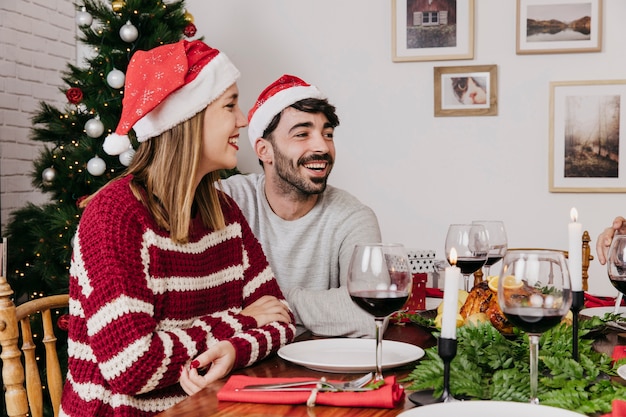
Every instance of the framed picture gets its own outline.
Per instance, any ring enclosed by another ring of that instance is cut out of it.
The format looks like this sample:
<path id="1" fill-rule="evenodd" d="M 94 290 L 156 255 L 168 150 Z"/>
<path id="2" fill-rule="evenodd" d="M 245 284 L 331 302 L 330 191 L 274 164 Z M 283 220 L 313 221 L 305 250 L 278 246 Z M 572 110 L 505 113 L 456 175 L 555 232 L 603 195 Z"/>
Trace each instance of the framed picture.
<path id="1" fill-rule="evenodd" d="M 474 0 L 392 0 L 392 58 L 394 62 L 472 59 L 474 46 Z"/>
<path id="2" fill-rule="evenodd" d="M 516 54 L 576 53 L 581 52 L 600 52 L 602 45 L 602 0 L 517 0 Z"/>
<path id="3" fill-rule="evenodd" d="M 434 112 L 436 117 L 441 116 L 490 116 L 497 115 L 497 65 L 476 66 L 434 67 Z"/>
<path id="4" fill-rule="evenodd" d="M 604 81 L 586 81 L 552 82 L 550 86 L 550 103 L 549 188 L 550 192 L 591 192 L 606 193 L 626 191 L 626 155 L 623 159 L 625 163 L 621 165 L 622 157 L 626 151 L 626 80 L 606 80 Z"/>

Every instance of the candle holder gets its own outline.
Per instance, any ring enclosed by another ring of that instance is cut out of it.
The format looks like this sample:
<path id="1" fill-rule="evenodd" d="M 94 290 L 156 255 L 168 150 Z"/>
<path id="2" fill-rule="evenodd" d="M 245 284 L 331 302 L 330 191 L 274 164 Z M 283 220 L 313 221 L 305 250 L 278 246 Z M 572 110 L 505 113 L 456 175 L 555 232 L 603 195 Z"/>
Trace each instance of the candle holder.
<path id="1" fill-rule="evenodd" d="M 572 322 L 572 356 L 574 360 L 579 361 L 578 342 L 579 341 L 578 334 L 578 325 L 579 313 L 584 305 L 584 291 L 572 291 L 572 304 L 570 309 L 573 315 Z"/>
<path id="2" fill-rule="evenodd" d="M 444 367 L 444 372 L 443 391 L 441 397 L 435 402 L 449 402 L 458 401 L 452 395 L 450 391 L 450 364 L 452 360 L 456 355 L 457 351 L 457 339 L 441 338 L 438 339 L 438 353 L 443 361 Z"/>

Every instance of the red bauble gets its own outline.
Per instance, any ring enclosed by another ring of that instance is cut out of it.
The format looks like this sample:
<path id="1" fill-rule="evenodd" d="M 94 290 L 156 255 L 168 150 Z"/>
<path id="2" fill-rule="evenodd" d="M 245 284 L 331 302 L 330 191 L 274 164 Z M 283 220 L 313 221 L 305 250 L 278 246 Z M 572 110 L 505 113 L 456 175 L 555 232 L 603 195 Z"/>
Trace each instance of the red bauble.
<path id="1" fill-rule="evenodd" d="M 192 37 L 196 34 L 197 30 L 196 26 L 193 23 L 189 23 L 185 28 L 183 31 L 184 35 L 187 37 Z"/>
<path id="2" fill-rule="evenodd" d="M 69 88 L 66 92 L 66 96 L 69 102 L 73 104 L 78 104 L 82 101 L 83 97 L 83 93 L 81 89 L 77 87 L 71 87 L 73 88 Z"/>
<path id="3" fill-rule="evenodd" d="M 57 325 L 60 330 L 64 331 L 68 331 L 69 327 L 69 322 L 70 318 L 69 314 L 65 314 L 60 316 L 57 320 Z"/>

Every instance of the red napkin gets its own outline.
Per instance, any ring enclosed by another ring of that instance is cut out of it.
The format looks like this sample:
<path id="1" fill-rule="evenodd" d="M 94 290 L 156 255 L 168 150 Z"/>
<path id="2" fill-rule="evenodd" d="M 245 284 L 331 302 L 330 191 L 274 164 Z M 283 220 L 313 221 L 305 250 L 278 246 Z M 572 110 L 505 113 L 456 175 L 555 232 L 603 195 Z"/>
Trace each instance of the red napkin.
<path id="1" fill-rule="evenodd" d="M 240 375 L 233 375 L 217 393 L 218 401 L 227 401 L 272 404 L 305 404 L 311 395 L 310 391 L 278 391 L 274 392 L 262 391 L 237 391 L 236 389 L 247 385 L 280 383 L 305 380 L 309 378 L 263 378 Z M 350 406 L 384 408 L 395 408 L 404 398 L 404 388 L 396 382 L 395 376 L 390 376 L 385 379 L 385 385 L 375 390 L 362 392 L 319 392 L 316 397 L 315 404 L 333 406 Z"/>
<path id="2" fill-rule="evenodd" d="M 600 417 L 626 417 L 626 402 L 625 400 L 615 399 L 612 403 L 612 411 L 609 413 L 603 415 Z"/>
<path id="3" fill-rule="evenodd" d="M 441 289 L 437 288 L 426 288 L 426 295 L 427 297 L 436 298 L 443 298 L 443 292 Z"/>
<path id="4" fill-rule="evenodd" d="M 615 305 L 616 298 L 612 297 L 606 297 L 594 296 L 584 292 L 584 300 L 585 298 L 584 304 L 586 308 L 600 307 L 613 306 Z M 622 300 L 621 305 L 626 305 L 626 300 Z"/>
<path id="5" fill-rule="evenodd" d="M 616 361 L 618 360 L 626 357 L 626 346 L 622 345 L 616 345 L 614 348 L 612 355 L 612 358 Z"/>

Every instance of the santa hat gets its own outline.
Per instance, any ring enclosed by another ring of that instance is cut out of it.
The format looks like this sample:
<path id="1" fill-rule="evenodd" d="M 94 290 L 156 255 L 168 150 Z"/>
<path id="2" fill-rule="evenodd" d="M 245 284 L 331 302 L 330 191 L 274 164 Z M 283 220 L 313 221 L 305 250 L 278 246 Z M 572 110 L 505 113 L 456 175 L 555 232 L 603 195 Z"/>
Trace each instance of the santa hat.
<path id="1" fill-rule="evenodd" d="M 176 43 L 163 45 L 147 51 L 137 51 L 133 56 L 127 68 L 122 106 L 122 114 L 115 132 L 105 138 L 103 148 L 108 155 L 118 155 L 127 150 L 131 144 L 127 133 L 133 128 L 139 142 L 143 142 L 162 133 L 180 123 L 191 118 L 220 96 L 239 78 L 240 72 L 231 62 L 226 55 L 198 40 L 190 41 L 182 40 Z"/>
<path id="2" fill-rule="evenodd" d="M 311 98 L 326 99 L 326 96 L 316 87 L 309 84 L 295 76 L 285 74 L 266 88 L 259 96 L 255 104 L 250 110 L 248 114 L 248 122 L 249 120 L 248 133 L 249 139 L 253 148 L 258 138 L 262 137 L 263 133 L 274 117 L 286 108 L 303 99 Z"/>

